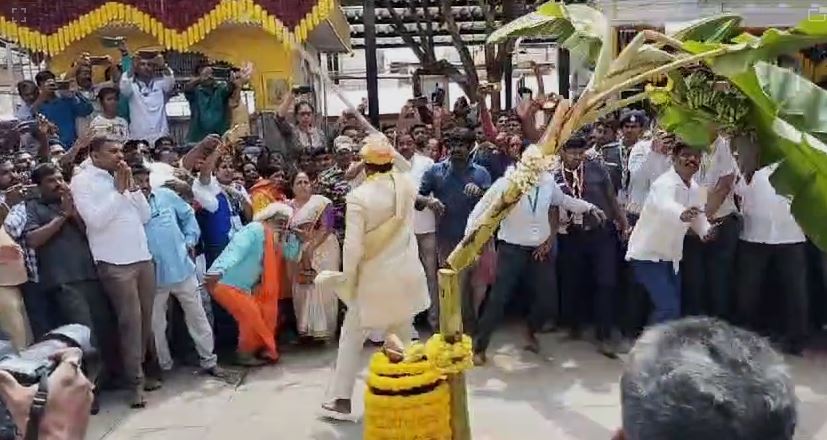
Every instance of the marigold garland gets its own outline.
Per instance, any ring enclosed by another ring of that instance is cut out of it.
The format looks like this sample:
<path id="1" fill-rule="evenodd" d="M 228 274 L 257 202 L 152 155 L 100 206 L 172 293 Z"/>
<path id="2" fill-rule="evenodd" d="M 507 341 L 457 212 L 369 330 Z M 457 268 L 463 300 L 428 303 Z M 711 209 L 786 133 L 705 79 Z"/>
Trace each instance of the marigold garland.
<path id="1" fill-rule="evenodd" d="M 450 390 L 445 380 L 449 374 L 456 374 L 473 367 L 471 337 L 465 336 L 457 343 L 447 343 L 440 334 L 436 334 L 424 344 L 414 344 L 405 350 L 403 361 L 399 363 L 392 363 L 383 352 L 375 353 L 371 358 L 365 398 L 365 419 L 364 440 L 450 440 L 452 436 L 450 424 Z"/>
<path id="2" fill-rule="evenodd" d="M 424 388 L 435 385 L 440 381 L 444 379 L 444 375 L 440 371 L 434 370 L 429 370 L 421 374 L 408 376 L 390 377 L 381 376 L 372 372 L 369 375 L 366 382 L 369 387 L 379 390 L 393 392 L 397 392 L 413 390 L 420 388 Z"/>
<path id="3" fill-rule="evenodd" d="M 461 341 L 456 343 L 450 344 L 445 341 L 441 334 L 435 334 L 425 343 L 425 353 L 428 360 L 437 370 L 444 374 L 458 374 L 473 367 L 473 355 L 471 338 L 464 334 Z"/>

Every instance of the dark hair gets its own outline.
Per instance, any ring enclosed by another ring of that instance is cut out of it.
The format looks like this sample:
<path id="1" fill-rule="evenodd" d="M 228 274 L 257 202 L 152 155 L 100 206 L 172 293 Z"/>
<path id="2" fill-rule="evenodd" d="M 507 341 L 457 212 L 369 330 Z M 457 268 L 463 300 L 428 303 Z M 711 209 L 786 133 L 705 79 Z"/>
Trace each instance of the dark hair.
<path id="1" fill-rule="evenodd" d="M 161 159 L 161 155 L 164 151 L 165 152 L 175 153 L 175 149 L 171 147 L 166 146 L 164 147 L 159 147 L 152 149 L 151 153 L 151 157 L 156 161 L 160 161 Z"/>
<path id="2" fill-rule="evenodd" d="M 682 150 L 687 149 L 693 149 L 690 145 L 679 139 L 676 139 L 674 143 L 673 142 L 672 151 L 673 155 L 677 156 Z"/>
<path id="3" fill-rule="evenodd" d="M 51 163 L 41 163 L 36 166 L 32 171 L 30 177 L 33 183 L 38 185 L 42 183 L 44 179 L 53 175 L 60 173 L 57 167 Z"/>
<path id="4" fill-rule="evenodd" d="M 311 110 L 311 112 L 315 113 L 315 108 L 313 104 L 307 101 L 301 101 L 294 104 L 294 115 L 298 115 L 300 108 L 304 105 L 308 106 Z"/>
<path id="5" fill-rule="evenodd" d="M 174 139 L 169 136 L 162 136 L 156 140 L 154 144 L 154 148 L 161 148 L 162 144 L 165 142 L 170 142 L 175 147 L 175 143 Z"/>
<path id="6" fill-rule="evenodd" d="M 212 67 L 212 64 L 210 63 L 206 60 L 202 60 L 202 61 L 196 64 L 194 71 L 195 75 L 200 75 L 203 69 L 207 67 Z"/>
<path id="7" fill-rule="evenodd" d="M 102 103 L 107 96 L 111 95 L 115 95 L 117 99 L 120 95 L 120 90 L 114 87 L 104 87 L 99 90 L 97 95 L 97 99 Z"/>
<path id="8" fill-rule="evenodd" d="M 123 149 L 125 153 L 134 151 L 138 150 L 139 144 L 143 144 L 148 146 L 148 141 L 141 139 L 129 139 L 124 144 Z"/>
<path id="9" fill-rule="evenodd" d="M 470 150 L 476 141 L 476 134 L 471 130 L 461 127 L 457 127 L 450 130 L 445 134 L 444 143 L 450 148 L 459 145 L 466 147 Z"/>
<path id="10" fill-rule="evenodd" d="M 788 440 L 793 438 L 797 420 L 795 388 L 787 366 L 766 340 L 753 333 L 712 318 L 688 318 L 648 328 L 638 340 L 629 356 L 620 382 L 623 432 L 628 440 L 670 439 L 697 440 L 718 439 L 739 440 Z"/>
<path id="11" fill-rule="evenodd" d="M 340 135 L 343 135 L 345 131 L 350 130 L 354 130 L 359 131 L 361 130 L 359 126 L 352 124 L 345 124 L 340 130 Z"/>
<path id="12" fill-rule="evenodd" d="M 35 79 L 36 84 L 39 86 L 43 85 L 46 81 L 56 79 L 56 78 L 55 74 L 48 70 L 44 70 L 36 74 Z"/>
<path id="13" fill-rule="evenodd" d="M 563 145 L 563 150 L 576 149 L 588 149 L 588 137 L 581 129 L 573 134 Z"/>
<path id="14" fill-rule="evenodd" d="M 115 69 L 120 70 L 118 71 L 123 72 L 123 70 L 120 64 L 113 64 L 106 68 L 104 74 L 104 78 L 107 82 L 108 81 L 112 79 L 112 75 Z"/>
<path id="15" fill-rule="evenodd" d="M 324 147 L 315 147 L 310 153 L 311 157 L 314 159 L 318 157 L 331 154 L 330 150 L 328 148 Z"/>
<path id="16" fill-rule="evenodd" d="M 427 126 L 425 124 L 421 123 L 415 123 L 411 125 L 409 130 L 412 134 L 415 129 L 420 128 L 427 130 Z"/>
<path id="17" fill-rule="evenodd" d="M 23 80 L 18 82 L 16 86 L 18 91 L 18 95 L 23 93 L 25 88 L 32 88 L 37 89 L 37 85 L 34 81 L 28 80 Z"/>
<path id="18" fill-rule="evenodd" d="M 142 175 L 148 175 L 152 172 L 151 171 L 150 169 L 144 166 L 139 164 L 139 165 L 132 166 L 131 169 L 133 176 Z"/>

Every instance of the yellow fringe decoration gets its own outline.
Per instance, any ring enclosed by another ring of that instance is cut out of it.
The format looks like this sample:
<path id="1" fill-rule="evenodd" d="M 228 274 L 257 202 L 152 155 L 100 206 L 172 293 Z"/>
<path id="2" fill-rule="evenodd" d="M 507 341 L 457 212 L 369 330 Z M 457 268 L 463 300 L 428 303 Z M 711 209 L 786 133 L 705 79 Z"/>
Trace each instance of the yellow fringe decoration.
<path id="1" fill-rule="evenodd" d="M 47 35 L 14 22 L 8 18 L 0 16 L 0 37 L 15 42 L 24 48 L 54 56 L 65 50 L 70 44 L 112 24 L 132 25 L 156 38 L 159 44 L 168 49 L 185 51 L 202 40 L 225 23 L 246 23 L 259 26 L 280 41 L 288 50 L 298 43 L 304 43 L 314 28 L 329 17 L 336 6 L 335 0 L 320 0 L 292 30 L 287 28 L 277 16 L 270 14 L 260 5 L 251 0 L 222 0 L 215 8 L 204 15 L 183 32 L 168 28 L 161 22 L 131 5 L 113 1 L 108 2 L 60 27 L 56 32 Z"/>
<path id="2" fill-rule="evenodd" d="M 473 366 L 471 338 L 465 335 L 459 343 L 448 344 L 440 334 L 436 334 L 424 344 L 418 343 L 412 345 L 405 350 L 403 361 L 399 363 L 392 363 L 383 352 L 377 352 L 371 358 L 365 396 L 365 417 L 364 440 L 450 440 L 452 436 L 450 421 L 450 392 L 446 380 L 448 374 L 457 374 Z"/>

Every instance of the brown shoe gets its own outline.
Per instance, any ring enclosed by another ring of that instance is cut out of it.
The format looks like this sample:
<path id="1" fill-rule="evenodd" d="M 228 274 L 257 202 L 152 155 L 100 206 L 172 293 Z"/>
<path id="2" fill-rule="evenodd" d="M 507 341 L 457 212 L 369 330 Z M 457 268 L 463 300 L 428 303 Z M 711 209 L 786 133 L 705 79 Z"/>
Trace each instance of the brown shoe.
<path id="1" fill-rule="evenodd" d="M 144 391 L 143 386 L 136 386 L 133 390 L 129 402 L 130 407 L 134 409 L 140 409 L 146 407 L 146 401 L 144 397 Z"/>

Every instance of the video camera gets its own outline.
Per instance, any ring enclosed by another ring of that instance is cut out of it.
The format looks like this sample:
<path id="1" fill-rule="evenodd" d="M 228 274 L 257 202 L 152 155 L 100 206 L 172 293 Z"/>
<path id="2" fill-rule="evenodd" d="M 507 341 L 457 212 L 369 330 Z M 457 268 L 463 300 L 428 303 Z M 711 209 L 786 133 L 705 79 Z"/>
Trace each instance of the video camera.
<path id="1" fill-rule="evenodd" d="M 14 347 L 7 339 L 0 338 L 0 369 L 9 373 L 23 386 L 28 386 L 40 384 L 53 373 L 58 366 L 58 362 L 54 361 L 55 354 L 66 348 L 79 348 L 83 353 L 84 371 L 88 379 L 94 383 L 96 377 L 100 367 L 98 354 L 91 344 L 91 332 L 88 327 L 78 324 L 70 324 L 58 328 L 46 334 L 41 341 L 19 352 Z M 0 440 L 17 439 L 17 428 L 4 402 L 0 401 Z"/>

